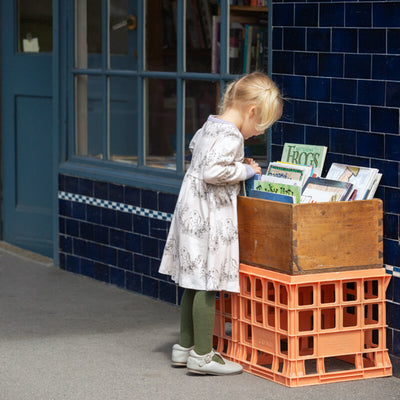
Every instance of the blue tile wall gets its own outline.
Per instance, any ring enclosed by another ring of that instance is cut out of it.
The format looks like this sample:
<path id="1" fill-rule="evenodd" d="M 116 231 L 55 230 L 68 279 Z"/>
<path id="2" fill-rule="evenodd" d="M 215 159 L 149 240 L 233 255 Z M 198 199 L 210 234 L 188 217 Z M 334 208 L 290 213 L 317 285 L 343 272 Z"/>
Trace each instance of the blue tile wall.
<path id="1" fill-rule="evenodd" d="M 292 1 L 273 0 L 272 24 L 274 33 L 272 39 L 272 75 L 287 99 L 282 118 L 272 130 L 272 159 L 279 160 L 284 142 L 288 140 L 312 144 L 326 143 L 328 150 L 324 169 L 325 173 L 333 161 L 379 168 L 383 175 L 376 196 L 382 199 L 384 204 L 384 263 L 396 269 L 388 289 L 387 319 L 389 326 L 387 332 L 388 344 L 394 366 L 400 366 L 400 185 L 400 1 L 322 1 L 312 0 Z"/>
<path id="2" fill-rule="evenodd" d="M 158 273 L 159 264 L 177 198 L 176 195 L 86 179 L 65 175 L 59 175 L 59 262 L 61 268 L 152 297 L 176 304 L 179 299 L 179 291 L 169 278 Z"/>

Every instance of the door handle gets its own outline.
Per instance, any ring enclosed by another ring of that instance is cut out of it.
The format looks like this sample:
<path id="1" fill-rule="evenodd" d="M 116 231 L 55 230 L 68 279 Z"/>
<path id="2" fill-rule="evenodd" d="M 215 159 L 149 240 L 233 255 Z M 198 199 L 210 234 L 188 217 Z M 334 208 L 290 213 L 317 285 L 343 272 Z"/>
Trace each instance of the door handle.
<path id="1" fill-rule="evenodd" d="M 135 30 L 137 26 L 137 20 L 136 16 L 132 15 L 129 15 L 126 19 L 113 25 L 112 28 L 114 31 L 122 28 L 126 26 L 128 30 Z"/>

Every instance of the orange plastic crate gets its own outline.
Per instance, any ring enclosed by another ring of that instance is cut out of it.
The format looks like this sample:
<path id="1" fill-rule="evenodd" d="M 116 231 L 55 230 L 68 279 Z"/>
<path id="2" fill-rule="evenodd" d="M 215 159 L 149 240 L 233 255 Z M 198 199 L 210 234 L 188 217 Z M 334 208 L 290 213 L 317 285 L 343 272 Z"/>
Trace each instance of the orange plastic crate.
<path id="1" fill-rule="evenodd" d="M 392 375 L 392 369 L 386 347 L 386 311 L 385 294 L 390 278 L 383 268 L 334 272 L 294 276 L 241 264 L 240 271 L 241 294 L 221 294 L 221 298 L 217 300 L 214 342 L 217 349 L 229 358 L 242 364 L 246 371 L 288 386 L 300 386 Z"/>

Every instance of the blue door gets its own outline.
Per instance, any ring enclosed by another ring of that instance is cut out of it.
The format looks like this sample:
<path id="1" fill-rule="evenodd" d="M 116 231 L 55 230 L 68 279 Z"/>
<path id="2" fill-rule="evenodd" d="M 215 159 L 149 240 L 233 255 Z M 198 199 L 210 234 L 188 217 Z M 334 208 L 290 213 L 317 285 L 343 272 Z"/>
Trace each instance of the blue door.
<path id="1" fill-rule="evenodd" d="M 53 212 L 53 136 L 57 133 L 52 131 L 52 0 L 21 0 L 17 1 L 1 1 L 0 7 L 1 29 L 1 90 L 3 193 L 3 240 L 26 249 L 51 257 L 53 253 L 53 230 L 52 226 Z"/>

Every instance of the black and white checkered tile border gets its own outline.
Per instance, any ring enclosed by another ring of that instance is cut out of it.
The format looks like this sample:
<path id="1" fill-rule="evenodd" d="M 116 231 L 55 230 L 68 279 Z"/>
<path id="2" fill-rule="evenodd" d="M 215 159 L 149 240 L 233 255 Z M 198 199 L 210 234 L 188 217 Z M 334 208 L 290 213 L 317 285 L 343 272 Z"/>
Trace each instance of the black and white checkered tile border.
<path id="1" fill-rule="evenodd" d="M 385 268 L 387 273 L 396 277 L 400 277 L 400 268 L 395 266 L 385 265 Z"/>
<path id="2" fill-rule="evenodd" d="M 72 201 L 106 208 L 129 213 L 142 216 L 146 216 L 151 218 L 156 219 L 167 221 L 171 221 L 173 214 L 152 210 L 135 206 L 129 205 L 122 203 L 105 200 L 82 195 L 59 191 L 58 194 L 59 199 Z"/>

